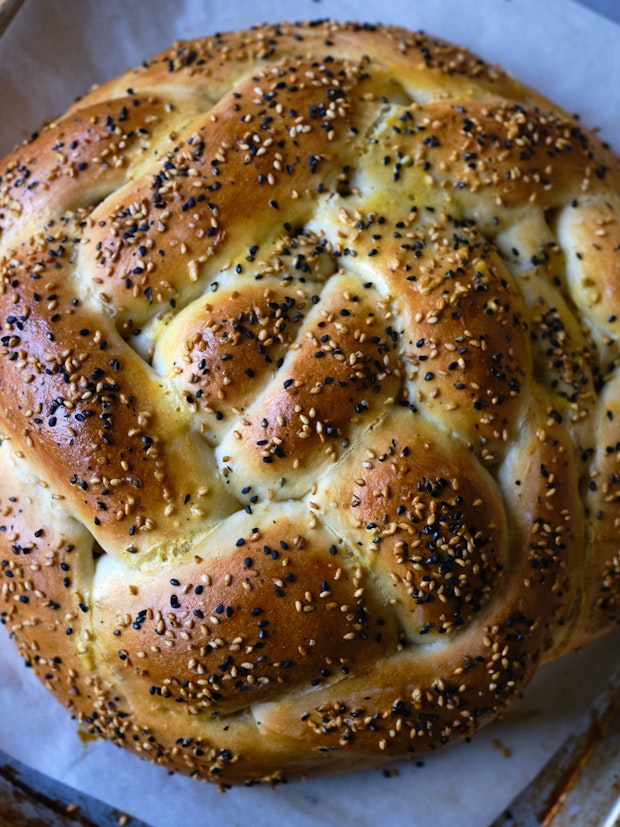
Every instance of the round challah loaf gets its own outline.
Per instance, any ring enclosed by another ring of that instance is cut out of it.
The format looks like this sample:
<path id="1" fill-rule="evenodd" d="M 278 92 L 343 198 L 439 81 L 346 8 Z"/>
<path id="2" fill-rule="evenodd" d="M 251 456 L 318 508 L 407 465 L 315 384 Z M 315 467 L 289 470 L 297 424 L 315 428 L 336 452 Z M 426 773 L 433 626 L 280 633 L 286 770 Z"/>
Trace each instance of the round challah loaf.
<path id="1" fill-rule="evenodd" d="M 271 26 L 186 42 L 92 91 L 4 159 L 0 173 L 1 363 L 0 616 L 29 666 L 86 728 L 170 769 L 226 784 L 271 781 L 378 764 L 422 753 L 470 735 L 519 696 L 538 665 L 603 633 L 620 618 L 620 348 L 620 166 L 612 150 L 558 107 L 461 48 L 400 28 L 325 22 Z"/>

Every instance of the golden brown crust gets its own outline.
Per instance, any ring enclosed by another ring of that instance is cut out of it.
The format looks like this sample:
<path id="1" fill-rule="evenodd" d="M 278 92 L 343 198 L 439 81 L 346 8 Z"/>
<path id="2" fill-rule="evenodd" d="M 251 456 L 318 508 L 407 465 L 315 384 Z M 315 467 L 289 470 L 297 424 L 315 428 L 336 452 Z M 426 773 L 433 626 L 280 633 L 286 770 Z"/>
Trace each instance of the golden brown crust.
<path id="1" fill-rule="evenodd" d="M 605 632 L 620 621 L 620 394 L 617 331 L 620 320 L 620 164 L 612 151 L 565 112 L 463 49 L 397 28 L 321 22 L 267 26 L 178 44 L 140 67 L 91 91 L 65 115 L 4 159 L 0 184 L 0 464 L 0 618 L 37 675 L 88 729 L 169 768 L 225 784 L 271 781 L 368 766 L 428 751 L 472 734 L 519 696 L 538 665 Z"/>

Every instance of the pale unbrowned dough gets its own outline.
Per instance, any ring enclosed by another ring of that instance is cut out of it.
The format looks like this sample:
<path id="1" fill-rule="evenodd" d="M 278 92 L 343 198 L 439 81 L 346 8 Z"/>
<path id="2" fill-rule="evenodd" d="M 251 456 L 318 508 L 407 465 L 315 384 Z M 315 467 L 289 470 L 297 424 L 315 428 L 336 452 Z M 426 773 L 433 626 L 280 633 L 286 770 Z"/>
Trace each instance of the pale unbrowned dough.
<path id="1" fill-rule="evenodd" d="M 574 118 L 463 49 L 397 28 L 324 23 L 271 26 L 186 42 L 91 92 L 6 158 L 0 171 L 0 293 L 1 619 L 35 673 L 86 728 L 166 767 L 227 785 L 355 769 L 424 753 L 471 734 L 517 698 L 539 665 L 598 636 L 619 622 L 620 388 L 617 335 L 620 306 L 620 169 L 615 154 Z"/>

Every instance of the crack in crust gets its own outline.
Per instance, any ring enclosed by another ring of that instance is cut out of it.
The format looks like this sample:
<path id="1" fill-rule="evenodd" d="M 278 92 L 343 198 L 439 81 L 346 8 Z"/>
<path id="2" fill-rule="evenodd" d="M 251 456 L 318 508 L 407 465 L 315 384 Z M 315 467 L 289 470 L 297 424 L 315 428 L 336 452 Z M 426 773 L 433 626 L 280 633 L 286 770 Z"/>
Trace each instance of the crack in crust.
<path id="1" fill-rule="evenodd" d="M 164 766 L 225 785 L 270 781 L 368 766 L 423 753 L 471 734 L 519 695 L 538 665 L 602 634 L 619 620 L 620 391 L 617 337 L 620 273 L 620 166 L 611 150 L 559 108 L 463 49 L 402 29 L 324 22 L 265 27 L 180 44 L 92 92 L 4 160 L 0 185 L 0 430 L 0 619 L 37 675 L 86 727 Z"/>

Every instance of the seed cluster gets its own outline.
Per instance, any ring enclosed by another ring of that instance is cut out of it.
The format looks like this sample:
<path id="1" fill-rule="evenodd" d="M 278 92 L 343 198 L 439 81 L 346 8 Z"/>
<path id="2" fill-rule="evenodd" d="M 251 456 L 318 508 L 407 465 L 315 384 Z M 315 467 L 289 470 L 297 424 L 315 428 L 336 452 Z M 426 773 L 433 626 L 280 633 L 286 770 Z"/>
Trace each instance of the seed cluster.
<path id="1" fill-rule="evenodd" d="M 0 619 L 39 678 L 91 733 L 114 741 L 167 768 L 228 785 L 290 778 L 415 756 L 471 735 L 519 695 L 539 664 L 597 636 L 620 620 L 620 354 L 616 340 L 620 299 L 620 164 L 610 149 L 563 111 L 463 49 L 401 29 L 319 21 L 266 27 L 182 43 L 83 97 L 68 113 L 17 148 L 0 167 L 0 457 Z"/>

